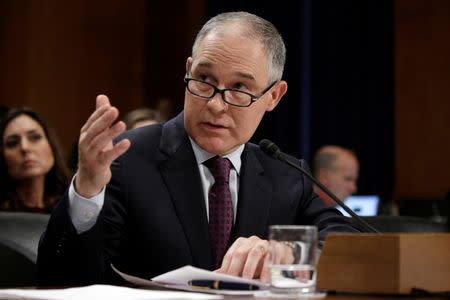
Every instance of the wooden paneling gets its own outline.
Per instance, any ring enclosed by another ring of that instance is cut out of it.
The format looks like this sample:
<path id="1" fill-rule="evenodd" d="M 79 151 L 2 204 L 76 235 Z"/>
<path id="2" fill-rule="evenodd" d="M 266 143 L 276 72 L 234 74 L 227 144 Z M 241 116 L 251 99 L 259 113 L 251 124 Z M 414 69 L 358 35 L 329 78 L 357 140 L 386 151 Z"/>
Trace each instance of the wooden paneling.
<path id="1" fill-rule="evenodd" d="M 206 11 L 205 4 L 206 0 L 187 0 L 185 1 L 147 1 L 147 9 L 146 26 L 147 30 L 145 66 L 145 72 L 144 76 L 145 84 L 145 94 L 146 98 L 155 101 L 162 98 L 170 99 L 172 106 L 172 116 L 183 110 L 184 90 L 185 90 L 183 80 L 185 73 L 185 68 L 186 60 L 191 54 L 191 48 L 196 34 L 206 20 L 205 18 Z"/>
<path id="2" fill-rule="evenodd" d="M 0 103 L 9 106 L 30 106 L 42 114 L 56 130 L 67 154 L 73 143 L 77 141 L 80 128 L 94 108 L 96 94 L 107 94 L 123 115 L 132 109 L 145 105 L 151 106 L 158 97 L 168 97 L 174 101 L 178 110 L 182 108 L 184 66 L 195 33 L 204 21 L 205 0 L 169 2 L 165 1 L 125 0 L 71 0 L 67 1 L 51 0 L 1 0 L 0 8 Z"/>
<path id="3" fill-rule="evenodd" d="M 450 190 L 450 38 L 450 1 L 442 0 L 396 0 L 395 13 L 395 64 L 396 70 L 395 74 L 396 96 L 395 110 L 396 162 L 395 170 L 396 174 L 396 198 L 425 198 L 442 197 Z"/>
<path id="4" fill-rule="evenodd" d="M 1 24 L 0 29 L 1 38 L 0 61 L 2 68 L 0 75 L 0 98 L 2 103 L 11 106 L 30 106 L 38 111 L 54 126 L 66 152 L 77 139 L 81 126 L 94 107 L 96 94 L 103 93 L 109 95 L 114 103 L 123 111 L 143 104 L 143 88 L 142 81 L 144 49 L 144 1 L 124 1 L 117 0 L 99 1 L 59 1 L 55 0 L 39 1 L 8 0 L 2 1 L 0 13 Z"/>
<path id="5" fill-rule="evenodd" d="M 190 49 L 195 33 L 205 20 L 205 0 L 170 2 L 151 1 L 101 0 L 94 1 L 82 0 L 59 1 L 55 0 L 1 0 L 0 8 L 0 102 L 9 106 L 31 106 L 40 112 L 55 128 L 67 152 L 78 137 L 79 129 L 94 107 L 95 96 L 100 93 L 108 94 L 113 102 L 124 113 L 138 106 L 149 105 L 159 97 L 170 97 L 177 112 L 182 106 L 182 80 L 185 59 L 190 53 Z M 450 88 L 450 2 L 445 0 L 395 0 L 395 69 L 396 101 L 395 106 L 396 198 L 415 197 L 442 197 L 450 188 Z"/>

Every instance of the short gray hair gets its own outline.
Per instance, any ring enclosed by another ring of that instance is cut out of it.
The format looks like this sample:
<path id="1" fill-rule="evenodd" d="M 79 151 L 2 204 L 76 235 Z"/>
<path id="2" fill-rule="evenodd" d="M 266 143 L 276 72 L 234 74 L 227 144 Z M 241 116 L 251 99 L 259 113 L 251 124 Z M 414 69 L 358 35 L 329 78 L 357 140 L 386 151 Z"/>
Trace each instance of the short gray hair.
<path id="1" fill-rule="evenodd" d="M 211 31 L 219 31 L 223 29 L 231 23 L 240 23 L 245 25 L 246 30 L 243 34 L 261 43 L 265 49 L 268 60 L 269 79 L 270 83 L 281 80 L 283 73 L 286 57 L 286 50 L 284 42 L 281 36 L 273 24 L 266 20 L 256 15 L 245 12 L 229 12 L 225 13 L 222 13 L 214 17 L 207 21 L 198 33 L 192 48 L 192 56 L 194 59 L 201 42 Z"/>

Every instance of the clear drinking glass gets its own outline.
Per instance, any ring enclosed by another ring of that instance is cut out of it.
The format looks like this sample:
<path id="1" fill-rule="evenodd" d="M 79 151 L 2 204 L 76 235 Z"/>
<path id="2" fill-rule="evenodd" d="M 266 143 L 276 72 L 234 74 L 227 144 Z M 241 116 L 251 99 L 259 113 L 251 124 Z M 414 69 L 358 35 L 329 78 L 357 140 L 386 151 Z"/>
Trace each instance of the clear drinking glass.
<path id="1" fill-rule="evenodd" d="M 274 225 L 269 227 L 269 240 L 270 244 L 269 265 L 271 276 L 271 292 L 275 294 L 307 294 L 315 292 L 316 282 L 316 265 L 318 252 L 317 248 L 318 244 L 317 226 Z"/>

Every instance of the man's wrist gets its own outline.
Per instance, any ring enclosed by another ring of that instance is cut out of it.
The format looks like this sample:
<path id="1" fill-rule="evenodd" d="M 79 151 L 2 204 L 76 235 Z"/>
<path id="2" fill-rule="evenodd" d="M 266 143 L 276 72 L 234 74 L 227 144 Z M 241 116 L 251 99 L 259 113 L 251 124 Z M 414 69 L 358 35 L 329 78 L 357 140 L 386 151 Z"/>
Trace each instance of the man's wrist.
<path id="1" fill-rule="evenodd" d="M 96 188 L 98 187 L 92 188 L 87 188 L 87 184 L 83 183 L 83 182 L 78 173 L 76 175 L 75 173 L 73 184 L 74 182 L 74 191 L 80 196 L 87 199 L 92 198 L 100 194 L 102 191 L 104 187 Z"/>
<path id="2" fill-rule="evenodd" d="M 105 194 L 105 189 L 103 188 L 98 195 L 90 198 L 86 198 L 78 194 L 75 190 L 75 175 L 72 180 L 71 184 L 69 188 L 69 204 L 68 211 L 73 224 L 78 234 L 86 231 L 93 227 L 96 221 L 103 206 Z"/>

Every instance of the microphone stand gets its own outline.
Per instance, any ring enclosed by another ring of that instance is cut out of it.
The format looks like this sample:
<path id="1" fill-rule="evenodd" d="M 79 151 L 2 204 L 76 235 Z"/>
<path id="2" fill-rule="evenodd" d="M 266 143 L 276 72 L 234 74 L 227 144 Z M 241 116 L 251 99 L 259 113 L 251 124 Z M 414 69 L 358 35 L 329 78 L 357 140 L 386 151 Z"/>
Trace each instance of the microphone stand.
<path id="1" fill-rule="evenodd" d="M 369 224 L 363 220 L 346 205 L 335 195 L 327 188 L 309 173 L 309 172 L 298 165 L 285 158 L 285 156 L 274 143 L 268 140 L 264 139 L 259 144 L 260 148 L 267 154 L 272 157 L 285 163 L 298 170 L 302 173 L 315 184 L 321 189 L 334 201 L 339 205 L 363 228 L 368 232 L 376 233 L 380 233 L 379 231 Z"/>

